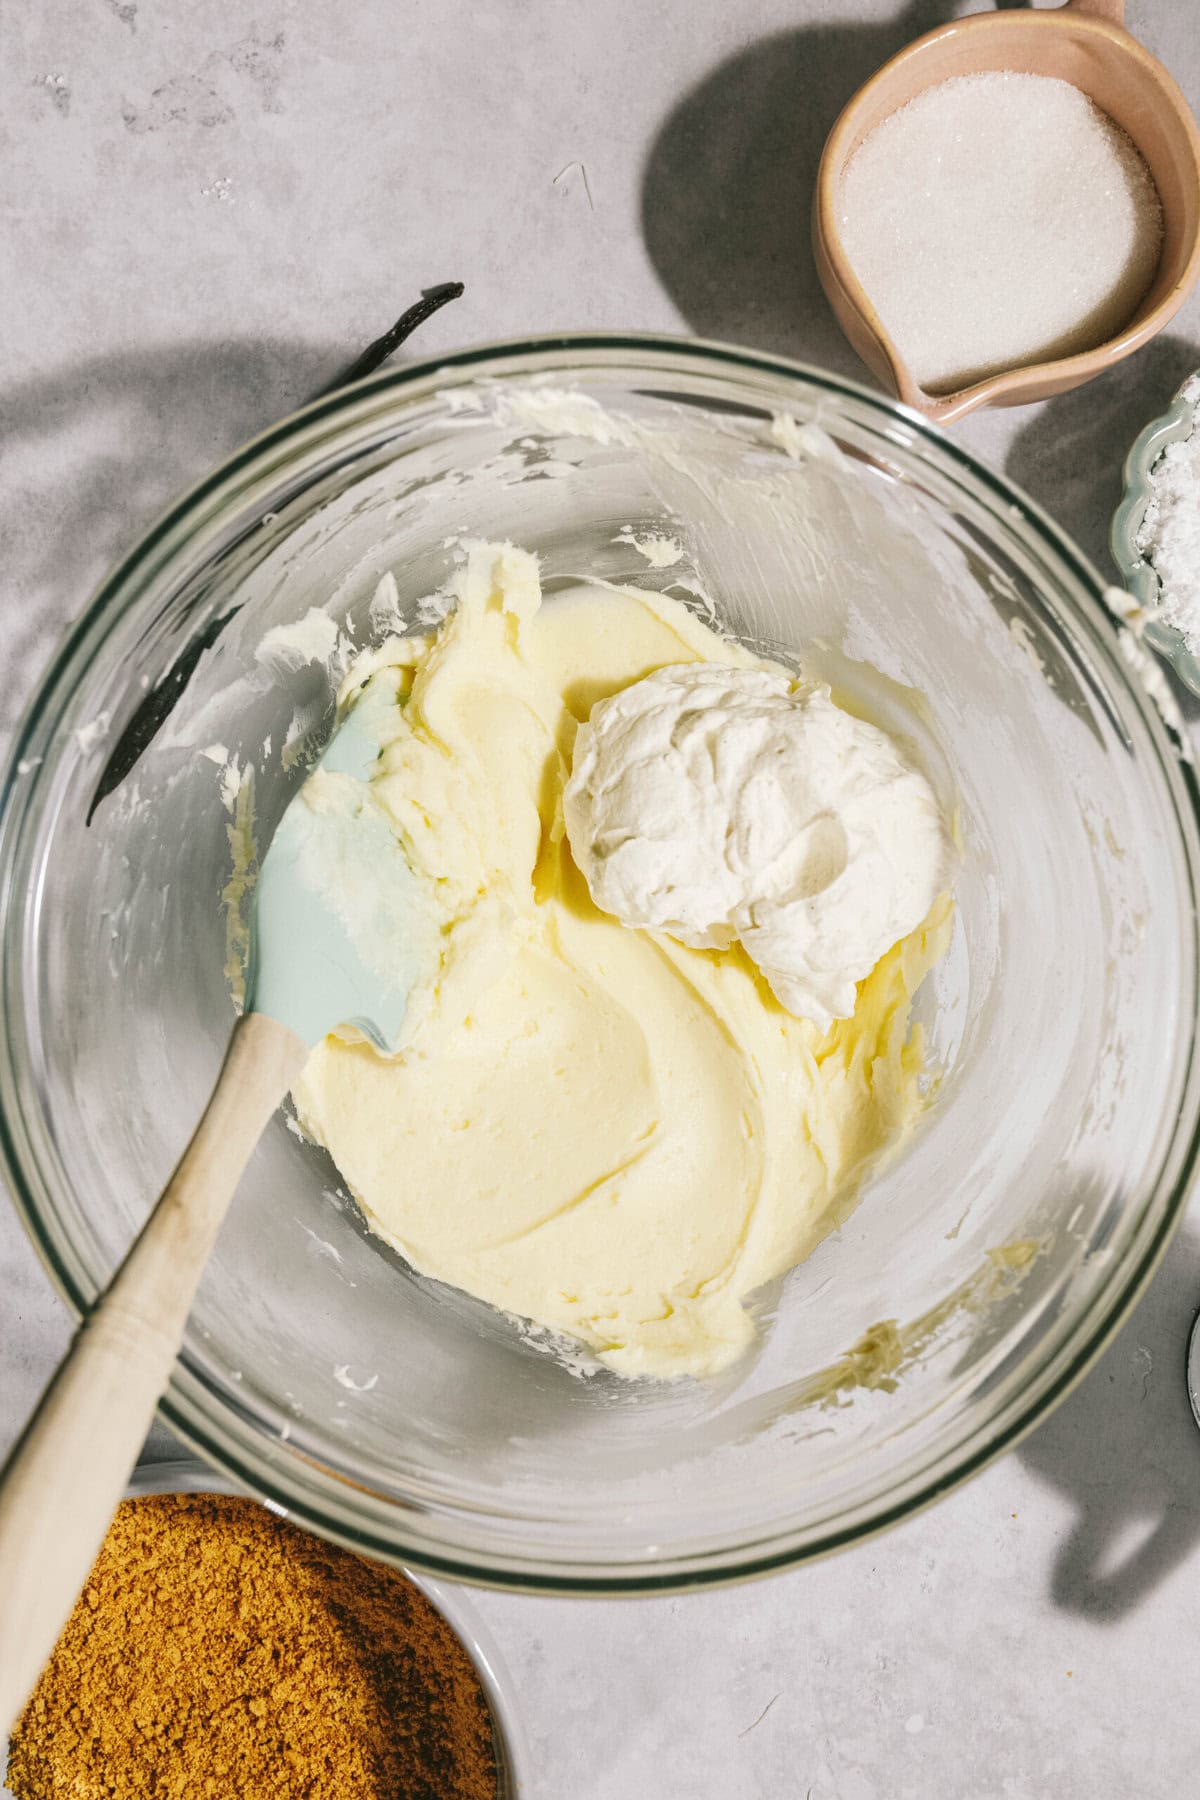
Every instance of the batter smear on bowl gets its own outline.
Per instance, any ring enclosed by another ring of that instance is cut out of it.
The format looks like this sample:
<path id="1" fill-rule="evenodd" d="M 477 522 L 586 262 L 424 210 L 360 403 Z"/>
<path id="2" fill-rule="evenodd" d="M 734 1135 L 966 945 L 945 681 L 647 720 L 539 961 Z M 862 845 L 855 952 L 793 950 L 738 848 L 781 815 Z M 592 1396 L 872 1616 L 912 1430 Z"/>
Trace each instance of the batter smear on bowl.
<path id="1" fill-rule="evenodd" d="M 949 940 L 948 846 L 930 787 L 887 736 L 707 626 L 677 600 L 646 592 L 582 586 L 543 605 L 536 558 L 509 546 L 472 545 L 455 580 L 453 608 L 434 636 L 391 639 L 353 669 L 342 698 L 388 720 L 371 792 L 394 826 L 439 922 L 438 953 L 415 990 L 396 1055 L 333 1034 L 315 1049 L 293 1094 L 302 1124 L 329 1151 L 372 1226 L 420 1271 L 577 1340 L 612 1369 L 631 1376 L 705 1375 L 732 1363 L 755 1339 L 746 1298 L 804 1258 L 848 1212 L 869 1169 L 906 1140 L 929 1101 L 921 1032 L 910 1020 L 912 997 Z M 726 853 L 713 890 L 670 859 L 692 833 L 684 811 L 692 803 Z M 637 726 L 664 787 L 621 791 L 620 732 Z M 623 858 L 643 913 L 624 922 L 605 882 Z"/>

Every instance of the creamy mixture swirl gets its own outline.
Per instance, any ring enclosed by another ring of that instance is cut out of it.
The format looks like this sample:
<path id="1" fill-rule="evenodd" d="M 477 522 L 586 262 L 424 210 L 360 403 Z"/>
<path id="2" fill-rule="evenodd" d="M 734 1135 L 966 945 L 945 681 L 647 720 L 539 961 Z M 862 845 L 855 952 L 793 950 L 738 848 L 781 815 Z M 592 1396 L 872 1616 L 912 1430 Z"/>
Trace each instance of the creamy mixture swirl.
<path id="1" fill-rule="evenodd" d="M 373 1228 L 419 1269 L 510 1312 L 575 1337 L 612 1368 L 629 1375 L 709 1374 L 737 1358 L 755 1336 L 746 1298 L 804 1258 L 848 1210 L 867 1167 L 904 1140 L 924 1108 L 920 1033 L 910 1031 L 910 998 L 946 943 L 950 904 L 945 898 L 858 983 L 852 1015 L 825 1028 L 786 1010 L 742 947 L 694 948 L 659 930 L 629 929 L 596 906 L 567 844 L 562 803 L 577 733 L 595 705 L 659 669 L 688 664 L 781 673 L 715 634 L 678 602 L 648 593 L 584 588 L 542 604 L 536 560 L 507 546 L 474 546 L 459 577 L 456 604 L 435 636 L 391 641 L 351 675 L 392 717 L 372 787 L 428 892 L 439 922 L 438 956 L 414 995 L 404 1037 L 393 1058 L 336 1034 L 315 1049 L 294 1094 L 303 1125 L 329 1150 Z"/>

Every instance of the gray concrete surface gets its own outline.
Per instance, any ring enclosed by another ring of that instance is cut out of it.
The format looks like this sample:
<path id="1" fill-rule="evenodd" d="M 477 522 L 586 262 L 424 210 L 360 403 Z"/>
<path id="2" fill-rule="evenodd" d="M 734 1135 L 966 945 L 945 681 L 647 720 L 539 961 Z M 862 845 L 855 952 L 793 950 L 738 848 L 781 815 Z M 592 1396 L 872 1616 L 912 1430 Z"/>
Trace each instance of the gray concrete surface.
<path id="1" fill-rule="evenodd" d="M 415 0 L 333 7 L 306 0 L 262 0 L 248 11 L 209 0 L 46 0 L 6 11 L 0 60 L 4 328 L 0 343 L 1 731 L 9 732 L 55 641 L 109 561 L 181 486 L 336 371 L 424 285 L 461 278 L 468 295 L 423 330 L 413 355 L 545 328 L 630 327 L 717 335 L 860 374 L 818 292 L 807 249 L 808 194 L 822 138 L 845 97 L 886 55 L 954 7 L 892 0 Z M 615 1604 L 483 1596 L 480 1602 L 507 1657 L 538 1764 L 538 1800 L 1167 1800 L 1195 1792 L 1200 1660 L 1200 1446 L 1181 1387 L 1186 1329 L 1200 1293 L 1200 1213 L 1196 1209 L 1126 1331 L 1067 1404 L 1022 1447 L 927 1515 L 826 1565 L 716 1595 Z M 1165 337 L 1101 382 L 1045 406 L 966 420 L 956 435 L 1042 500 L 1100 562 L 1126 444 L 1200 358 L 1200 304 L 1194 298 Z M 66 1339 L 67 1319 L 10 1213 L 0 1214 L 0 1446 L 11 1440 Z M 1131 0 L 1130 25 L 1200 101 L 1200 37 L 1192 4 Z"/>

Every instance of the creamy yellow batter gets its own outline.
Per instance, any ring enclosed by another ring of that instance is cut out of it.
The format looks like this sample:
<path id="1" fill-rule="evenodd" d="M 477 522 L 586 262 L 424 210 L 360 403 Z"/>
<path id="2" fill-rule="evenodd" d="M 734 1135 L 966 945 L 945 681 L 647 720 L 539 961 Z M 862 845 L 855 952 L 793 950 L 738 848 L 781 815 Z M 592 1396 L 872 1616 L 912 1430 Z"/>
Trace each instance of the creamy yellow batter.
<path id="1" fill-rule="evenodd" d="M 432 882 L 442 926 L 440 964 L 414 996 L 403 1043 L 393 1059 L 334 1035 L 315 1049 L 294 1094 L 302 1123 L 328 1149 L 373 1227 L 419 1269 L 508 1311 L 573 1336 L 624 1375 L 708 1374 L 735 1359 L 754 1339 L 746 1297 L 805 1257 L 849 1208 L 867 1166 L 905 1138 L 922 1111 L 920 1033 L 910 1033 L 910 998 L 946 943 L 950 903 L 941 900 L 923 927 L 887 953 L 860 987 L 854 1016 L 825 1031 L 784 1011 L 744 952 L 692 950 L 664 936 L 627 929 L 596 909 L 566 847 L 560 803 L 576 728 L 595 702 L 662 666 L 696 660 L 765 667 L 669 598 L 592 588 L 542 603 L 535 560 L 518 550 L 474 547 L 458 583 L 458 604 L 434 638 L 394 640 L 370 657 L 371 684 L 389 684 L 399 703 L 375 784 L 416 869 Z"/>

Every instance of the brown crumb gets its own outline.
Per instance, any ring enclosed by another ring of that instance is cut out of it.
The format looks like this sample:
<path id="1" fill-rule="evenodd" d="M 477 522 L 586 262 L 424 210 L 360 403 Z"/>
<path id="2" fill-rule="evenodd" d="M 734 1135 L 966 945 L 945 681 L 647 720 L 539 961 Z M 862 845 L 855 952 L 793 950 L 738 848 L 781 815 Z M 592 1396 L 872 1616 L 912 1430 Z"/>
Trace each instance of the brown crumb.
<path id="1" fill-rule="evenodd" d="M 403 1575 L 306 1534 L 249 1500 L 209 1495 L 160 1495 L 121 1504 L 91 1576 L 12 1738 L 7 1780 L 18 1800 L 188 1800 L 203 1796 L 252 1800 L 495 1800 L 497 1792 L 490 1714 L 471 1660 L 445 1620 Z"/>

